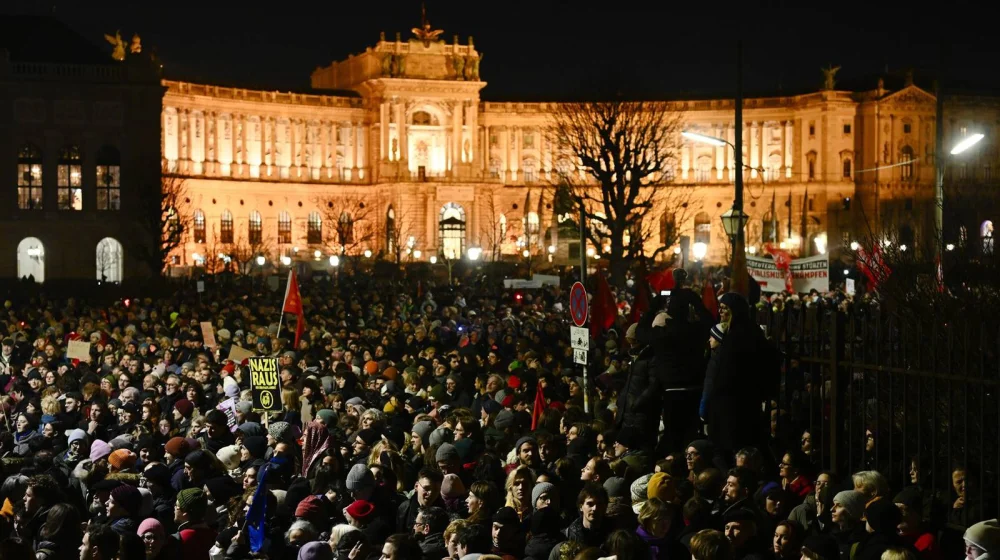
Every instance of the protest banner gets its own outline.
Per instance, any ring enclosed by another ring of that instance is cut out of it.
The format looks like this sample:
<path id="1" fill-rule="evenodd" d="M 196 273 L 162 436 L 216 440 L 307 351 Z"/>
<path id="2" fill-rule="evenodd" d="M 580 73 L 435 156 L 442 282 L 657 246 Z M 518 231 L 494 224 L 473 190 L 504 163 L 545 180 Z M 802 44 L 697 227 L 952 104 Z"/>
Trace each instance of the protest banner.
<path id="1" fill-rule="evenodd" d="M 248 362 L 251 379 L 251 387 L 254 410 L 267 412 L 280 411 L 282 407 L 280 396 L 280 383 L 277 357 L 249 357 Z"/>
<path id="2" fill-rule="evenodd" d="M 794 290 L 800 294 L 815 289 L 822 293 L 829 291 L 829 258 L 827 254 L 817 256 L 791 260 L 789 266 L 792 276 Z M 785 283 L 786 273 L 778 267 L 771 257 L 755 257 L 747 256 L 747 265 L 749 274 L 760 286 L 762 292 L 780 292 L 785 290 Z"/>

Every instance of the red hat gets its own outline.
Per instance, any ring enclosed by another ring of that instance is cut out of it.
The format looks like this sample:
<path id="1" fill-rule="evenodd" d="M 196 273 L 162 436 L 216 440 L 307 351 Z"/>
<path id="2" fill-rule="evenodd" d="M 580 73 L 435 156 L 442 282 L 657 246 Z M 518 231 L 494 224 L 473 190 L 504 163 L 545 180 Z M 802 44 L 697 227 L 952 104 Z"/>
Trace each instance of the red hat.
<path id="1" fill-rule="evenodd" d="M 515 389 L 519 388 L 521 385 L 521 381 L 519 377 L 515 375 L 511 375 L 507 380 L 507 384 L 510 388 Z"/>
<path id="2" fill-rule="evenodd" d="M 175 458 L 181 459 L 186 456 L 191 449 L 189 443 L 183 437 L 174 437 L 167 442 L 164 450 Z"/>
<path id="3" fill-rule="evenodd" d="M 226 365 L 221 370 L 229 374 L 233 374 L 235 371 L 235 364 L 231 361 L 230 361 L 226 363 Z"/>
<path id="4" fill-rule="evenodd" d="M 325 515 L 325 509 L 322 501 L 320 497 L 315 495 L 311 495 L 300 501 L 294 512 L 294 516 L 298 518 L 309 518 L 323 516 Z"/>
<path id="5" fill-rule="evenodd" d="M 506 395 L 503 399 L 501 403 L 502 407 L 507 408 L 512 407 L 514 402 L 514 396 L 512 395 Z"/>
<path id="6" fill-rule="evenodd" d="M 192 402 L 186 399 L 180 399 L 174 404 L 174 408 L 180 412 L 185 418 L 190 418 L 194 410 L 194 406 Z"/>
<path id="7" fill-rule="evenodd" d="M 353 518 L 359 520 L 366 520 L 374 511 L 374 505 L 368 501 L 362 500 L 356 500 L 346 508 L 346 512 Z"/>

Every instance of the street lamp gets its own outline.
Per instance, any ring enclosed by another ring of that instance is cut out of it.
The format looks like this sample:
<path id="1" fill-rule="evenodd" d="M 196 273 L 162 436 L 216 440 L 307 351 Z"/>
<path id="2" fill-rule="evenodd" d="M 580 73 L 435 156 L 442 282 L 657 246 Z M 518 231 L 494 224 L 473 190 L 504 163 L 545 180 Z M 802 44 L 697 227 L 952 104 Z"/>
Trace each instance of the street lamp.
<path id="1" fill-rule="evenodd" d="M 256 264 L 259 266 L 263 267 L 266 262 L 266 258 L 262 255 L 260 255 L 256 257 Z"/>
<path id="2" fill-rule="evenodd" d="M 335 255 L 331 255 L 329 258 L 330 267 L 331 266 L 335 268 L 339 266 L 340 261 L 339 256 Z"/>
<path id="3" fill-rule="evenodd" d="M 470 247 L 467 251 L 467 256 L 470 261 L 475 261 L 479 260 L 482 254 L 482 249 L 479 247 Z"/>
<path id="4" fill-rule="evenodd" d="M 722 147 L 727 145 L 732 146 L 728 141 L 718 138 L 705 135 L 690 131 L 682 131 L 681 135 L 683 137 L 696 142 L 708 144 L 718 147 Z"/>
<path id="5" fill-rule="evenodd" d="M 732 239 L 737 233 L 743 229 L 748 221 L 749 217 L 742 209 L 738 209 L 734 207 L 726 211 L 721 217 L 724 229 L 727 235 Z"/>
<path id="6" fill-rule="evenodd" d="M 953 147 L 950 152 L 951 155 L 957 155 L 965 151 L 976 144 L 986 136 L 981 133 L 975 133 L 965 138 Z"/>
<path id="7" fill-rule="evenodd" d="M 429 259 L 430 264 L 434 265 L 435 264 L 437 263 L 437 257 L 436 255 L 432 255 Z"/>

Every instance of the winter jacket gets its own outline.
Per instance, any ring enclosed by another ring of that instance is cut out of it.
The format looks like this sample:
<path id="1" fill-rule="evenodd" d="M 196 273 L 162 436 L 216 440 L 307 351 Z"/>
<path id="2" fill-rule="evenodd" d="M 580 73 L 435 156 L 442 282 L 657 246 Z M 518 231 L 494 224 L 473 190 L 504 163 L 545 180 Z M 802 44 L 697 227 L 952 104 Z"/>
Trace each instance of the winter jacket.
<path id="1" fill-rule="evenodd" d="M 658 374 L 655 356 L 656 352 L 652 346 L 646 346 L 638 354 L 632 364 L 625 385 L 619 393 L 616 425 L 620 428 L 629 428 L 641 430 L 651 429 L 658 420 L 660 415 L 661 393 L 662 384 Z"/>

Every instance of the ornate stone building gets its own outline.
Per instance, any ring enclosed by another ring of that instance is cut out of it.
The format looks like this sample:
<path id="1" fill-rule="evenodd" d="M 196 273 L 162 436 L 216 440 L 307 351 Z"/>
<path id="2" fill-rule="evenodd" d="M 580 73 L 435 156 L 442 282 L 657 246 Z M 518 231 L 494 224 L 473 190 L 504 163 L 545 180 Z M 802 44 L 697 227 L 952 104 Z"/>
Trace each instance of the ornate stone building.
<path id="1" fill-rule="evenodd" d="M 163 92 L 158 64 L 142 50 L 138 36 L 131 41 L 115 38 L 117 61 L 53 18 L 24 16 L 0 16 L 0 154 L 0 176 L 5 186 L 0 197 L 0 235 L 5 257 L 0 259 L 0 278 L 32 277 L 38 282 L 87 279 L 113 281 L 160 273 L 143 257 L 154 244 L 155 232 L 144 218 L 144 202 L 159 200 L 161 153 L 158 141 Z"/>
<path id="2" fill-rule="evenodd" d="M 481 100 L 480 56 L 473 43 L 419 38 L 386 40 L 384 34 L 373 48 L 312 72 L 313 94 L 281 93 L 167 81 L 162 118 L 162 155 L 167 170 L 186 178 L 194 229 L 186 245 L 174 257 L 178 269 L 242 255 L 267 254 L 269 266 L 290 259 L 325 267 L 330 254 L 403 253 L 404 259 L 428 260 L 433 256 L 459 257 L 475 247 L 492 256 L 530 254 L 565 262 L 579 254 L 580 243 L 558 237 L 551 188 L 567 159 L 543 133 L 555 105 L 550 103 L 498 103 Z M 825 89 L 801 95 L 746 99 L 743 136 L 749 248 L 754 253 L 769 241 L 796 254 L 839 253 L 868 224 L 891 224 L 899 230 L 901 242 L 920 243 L 933 215 L 935 97 L 909 82 L 890 92 L 881 81 L 870 91 L 837 90 L 830 74 Z M 669 189 L 690 189 L 692 197 L 680 227 L 690 259 L 724 263 L 730 246 L 718 218 L 733 204 L 733 148 L 698 144 L 679 138 L 679 152 Z M 685 129 L 734 142 L 732 99 L 668 102 L 683 117 Z M 997 100 L 979 99 L 974 103 L 949 101 L 945 144 L 975 130 L 997 137 Z M 990 180 L 996 152 L 989 140 L 972 153 L 948 165 L 973 165 Z M 666 222 L 676 215 L 672 208 L 656 208 L 653 218 Z M 662 241 L 654 235 L 648 244 L 651 251 Z"/>

